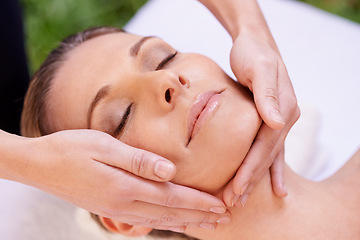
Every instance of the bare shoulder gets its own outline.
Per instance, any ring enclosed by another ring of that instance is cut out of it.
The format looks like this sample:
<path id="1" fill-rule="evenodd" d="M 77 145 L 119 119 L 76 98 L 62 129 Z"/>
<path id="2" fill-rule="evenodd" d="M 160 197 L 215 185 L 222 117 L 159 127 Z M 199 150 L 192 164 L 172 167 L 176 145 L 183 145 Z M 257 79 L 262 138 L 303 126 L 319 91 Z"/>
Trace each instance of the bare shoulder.
<path id="1" fill-rule="evenodd" d="M 360 185 L 360 147 L 346 163 L 343 167 L 342 167 L 334 174 L 330 177 L 324 180 L 323 183 L 328 184 L 332 184 L 333 186 L 338 184 L 342 185 L 343 184 Z"/>

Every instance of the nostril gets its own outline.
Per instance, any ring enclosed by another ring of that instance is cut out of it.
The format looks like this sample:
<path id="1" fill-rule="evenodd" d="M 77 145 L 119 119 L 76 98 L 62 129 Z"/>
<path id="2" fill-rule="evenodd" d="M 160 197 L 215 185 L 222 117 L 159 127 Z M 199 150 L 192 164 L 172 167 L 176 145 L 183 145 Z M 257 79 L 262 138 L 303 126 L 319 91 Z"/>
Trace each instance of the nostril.
<path id="1" fill-rule="evenodd" d="M 181 76 L 179 78 L 179 82 L 182 83 L 180 84 L 184 86 L 188 84 L 188 81 L 187 83 L 186 79 Z"/>
<path id="2" fill-rule="evenodd" d="M 165 98 L 166 102 L 170 103 L 171 101 L 171 89 L 167 89 L 165 93 Z"/>

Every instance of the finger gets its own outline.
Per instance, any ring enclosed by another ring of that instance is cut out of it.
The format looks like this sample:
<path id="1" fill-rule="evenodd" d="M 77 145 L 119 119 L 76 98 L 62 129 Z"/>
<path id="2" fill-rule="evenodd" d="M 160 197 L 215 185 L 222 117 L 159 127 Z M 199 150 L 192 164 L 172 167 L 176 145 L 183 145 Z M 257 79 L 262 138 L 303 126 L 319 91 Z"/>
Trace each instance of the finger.
<path id="1" fill-rule="evenodd" d="M 223 202 L 219 199 L 211 195 L 204 192 L 187 187 L 168 182 L 162 183 L 153 182 L 145 179 L 137 178 L 135 179 L 131 179 L 132 183 L 132 186 L 136 186 L 136 192 L 132 188 L 127 191 L 129 199 L 138 200 L 136 201 L 145 202 L 164 207 L 175 208 L 179 208 L 202 211 L 218 213 L 226 213 L 226 208 Z"/>
<path id="2" fill-rule="evenodd" d="M 141 222 L 131 222 L 128 224 L 138 226 L 143 226 L 156 229 L 163 230 L 168 230 L 175 231 L 172 229 L 184 229 L 184 231 L 186 227 L 198 228 L 202 228 L 210 230 L 214 230 L 216 228 L 217 224 L 216 222 L 214 223 L 184 223 L 180 223 L 172 225 L 173 224 L 163 225 L 158 225 L 158 222 L 154 220 L 152 224 L 145 224 Z"/>
<path id="3" fill-rule="evenodd" d="M 284 181 L 284 164 L 285 166 L 284 157 L 284 147 L 282 147 L 270 169 L 271 175 L 272 186 L 275 193 L 281 198 L 286 196 L 287 192 Z"/>
<path id="4" fill-rule="evenodd" d="M 173 223 L 168 223 L 160 222 L 156 220 L 150 220 L 143 222 L 130 222 L 127 224 L 138 226 L 143 226 L 147 227 L 162 230 L 166 230 L 177 231 L 179 231 L 175 229 L 181 229 L 185 230 L 186 227 L 199 228 L 201 228 L 209 230 L 213 230 L 217 227 L 219 222 L 196 223 L 188 222 L 182 222 L 171 224 Z M 228 219 L 226 223 L 227 223 L 231 222 Z M 151 221 L 151 224 L 147 223 Z"/>
<path id="5" fill-rule="evenodd" d="M 266 124 L 270 127 L 274 129 L 281 129 L 284 127 L 285 123 L 280 111 L 279 95 L 278 86 L 278 71 L 277 73 L 278 66 L 274 67 L 264 68 L 259 68 L 254 75 L 254 79 L 252 80 L 253 88 L 254 100 L 259 113 L 262 118 Z"/>
<path id="6" fill-rule="evenodd" d="M 230 183 L 225 190 L 223 195 L 224 199 L 224 202 L 228 205 L 226 206 L 232 207 L 236 206 L 237 207 L 241 206 L 244 207 L 246 203 L 249 196 L 254 188 L 255 183 L 250 183 L 247 187 L 246 191 L 241 195 L 235 194 L 232 190 L 232 185 L 234 178 Z"/>
<path id="7" fill-rule="evenodd" d="M 250 183 L 259 179 L 266 170 L 270 167 L 274 160 L 281 146 L 278 140 L 280 136 L 280 130 L 273 130 L 263 123 L 253 145 L 248 153 L 235 176 L 233 184 L 233 189 L 234 193 L 238 195 L 242 195 L 246 190 Z"/>
<path id="8" fill-rule="evenodd" d="M 288 124 L 283 130 L 274 130 L 270 128 L 266 125 L 262 125 L 253 145 L 245 158 L 238 171 L 234 179 L 233 186 L 233 190 L 234 194 L 241 195 L 245 192 L 248 186 L 253 182 L 255 182 L 262 177 L 264 172 L 272 165 L 275 159 L 278 155 L 280 151 L 283 147 L 283 143 L 292 125 L 293 124 Z M 279 178 L 279 174 L 283 174 L 284 162 L 282 168 L 276 168 L 281 172 L 277 175 Z M 296 121 L 299 116 L 295 116 L 289 121 L 292 123 Z M 279 155 L 279 159 L 284 159 L 284 151 Z M 283 181 L 283 177 L 279 179 L 279 181 Z"/>
<path id="9" fill-rule="evenodd" d="M 234 187 L 233 188 L 234 181 L 234 177 L 229 183 L 225 189 L 223 193 L 223 200 L 228 207 L 234 207 L 236 203 L 237 203 L 241 196 L 241 195 L 236 193 L 233 191 Z"/>
<path id="10" fill-rule="evenodd" d="M 98 155 L 97 160 L 104 162 L 102 159 L 106 159 L 106 163 L 108 164 L 125 170 L 143 178 L 161 182 L 164 181 L 168 181 L 175 176 L 176 169 L 173 163 L 158 155 L 150 152 L 132 147 L 118 141 L 114 138 L 107 140 L 103 142 L 102 147 L 101 155 Z"/>
<path id="11" fill-rule="evenodd" d="M 253 183 L 251 183 L 246 190 L 239 198 L 234 205 L 236 207 L 245 207 L 246 204 L 251 193 L 255 187 L 255 184 Z"/>
<path id="12" fill-rule="evenodd" d="M 171 231 L 179 233 L 181 233 L 185 232 L 186 228 L 186 226 L 179 226 L 181 227 L 177 226 L 155 226 L 152 228 L 160 230 Z"/>
<path id="13" fill-rule="evenodd" d="M 119 216 L 114 219 L 124 222 L 138 222 L 143 225 L 145 224 L 153 226 L 157 225 L 170 226 L 185 226 L 189 223 L 192 223 L 193 226 L 203 224 L 211 223 L 213 224 L 219 222 L 223 223 L 230 222 L 231 216 L 229 212 L 222 214 L 211 213 L 202 211 L 197 211 L 185 209 L 163 207 L 151 204 L 144 202 L 135 202 L 131 205 L 131 209 L 128 214 Z"/>
<path id="14" fill-rule="evenodd" d="M 140 225 L 138 226 L 143 226 L 160 230 L 168 230 L 178 232 L 184 232 L 187 227 L 196 228 L 200 228 L 208 230 L 215 230 L 218 224 L 216 223 L 201 223 L 203 224 L 195 223 L 184 223 L 185 225 L 178 226 L 178 225 L 173 226 L 171 225 L 150 225 L 134 222 L 136 223 L 131 223 L 131 225 L 136 225 L 134 226 Z"/>

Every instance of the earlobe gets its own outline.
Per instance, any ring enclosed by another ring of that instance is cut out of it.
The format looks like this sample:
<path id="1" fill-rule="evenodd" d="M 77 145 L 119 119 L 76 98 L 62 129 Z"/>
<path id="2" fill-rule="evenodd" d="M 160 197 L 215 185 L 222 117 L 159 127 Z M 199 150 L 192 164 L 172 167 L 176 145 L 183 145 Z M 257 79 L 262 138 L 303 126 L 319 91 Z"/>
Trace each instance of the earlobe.
<path id="1" fill-rule="evenodd" d="M 148 227 L 140 226 L 135 226 L 128 224 L 119 222 L 115 220 L 108 218 L 100 216 L 99 217 L 99 218 L 104 227 L 109 231 L 115 233 L 122 234 L 128 236 L 142 236 L 146 235 L 152 231 L 153 229 Z"/>

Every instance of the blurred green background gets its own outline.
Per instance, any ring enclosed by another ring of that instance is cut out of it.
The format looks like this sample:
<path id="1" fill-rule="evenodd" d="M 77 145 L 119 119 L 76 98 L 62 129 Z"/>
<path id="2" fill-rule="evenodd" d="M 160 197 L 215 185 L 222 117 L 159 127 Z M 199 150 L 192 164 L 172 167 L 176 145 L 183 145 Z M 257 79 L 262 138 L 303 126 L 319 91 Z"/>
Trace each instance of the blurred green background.
<path id="1" fill-rule="evenodd" d="M 31 74 L 38 68 L 50 51 L 57 46 L 60 41 L 67 36 L 90 27 L 104 25 L 110 25 L 119 27 L 123 27 L 127 21 L 131 18 L 138 8 L 139 8 L 148 0 L 20 0 L 23 8 L 25 27 L 26 45 L 30 70 Z"/>
<path id="2" fill-rule="evenodd" d="M 147 0 L 20 0 L 22 4 L 24 15 L 27 47 L 29 64 L 31 73 L 38 68 L 50 50 L 57 46 L 60 40 L 69 35 L 76 32 L 92 26 L 107 25 L 122 27 Z M 360 0 L 300 0 L 302 1 L 360 23 Z"/>

